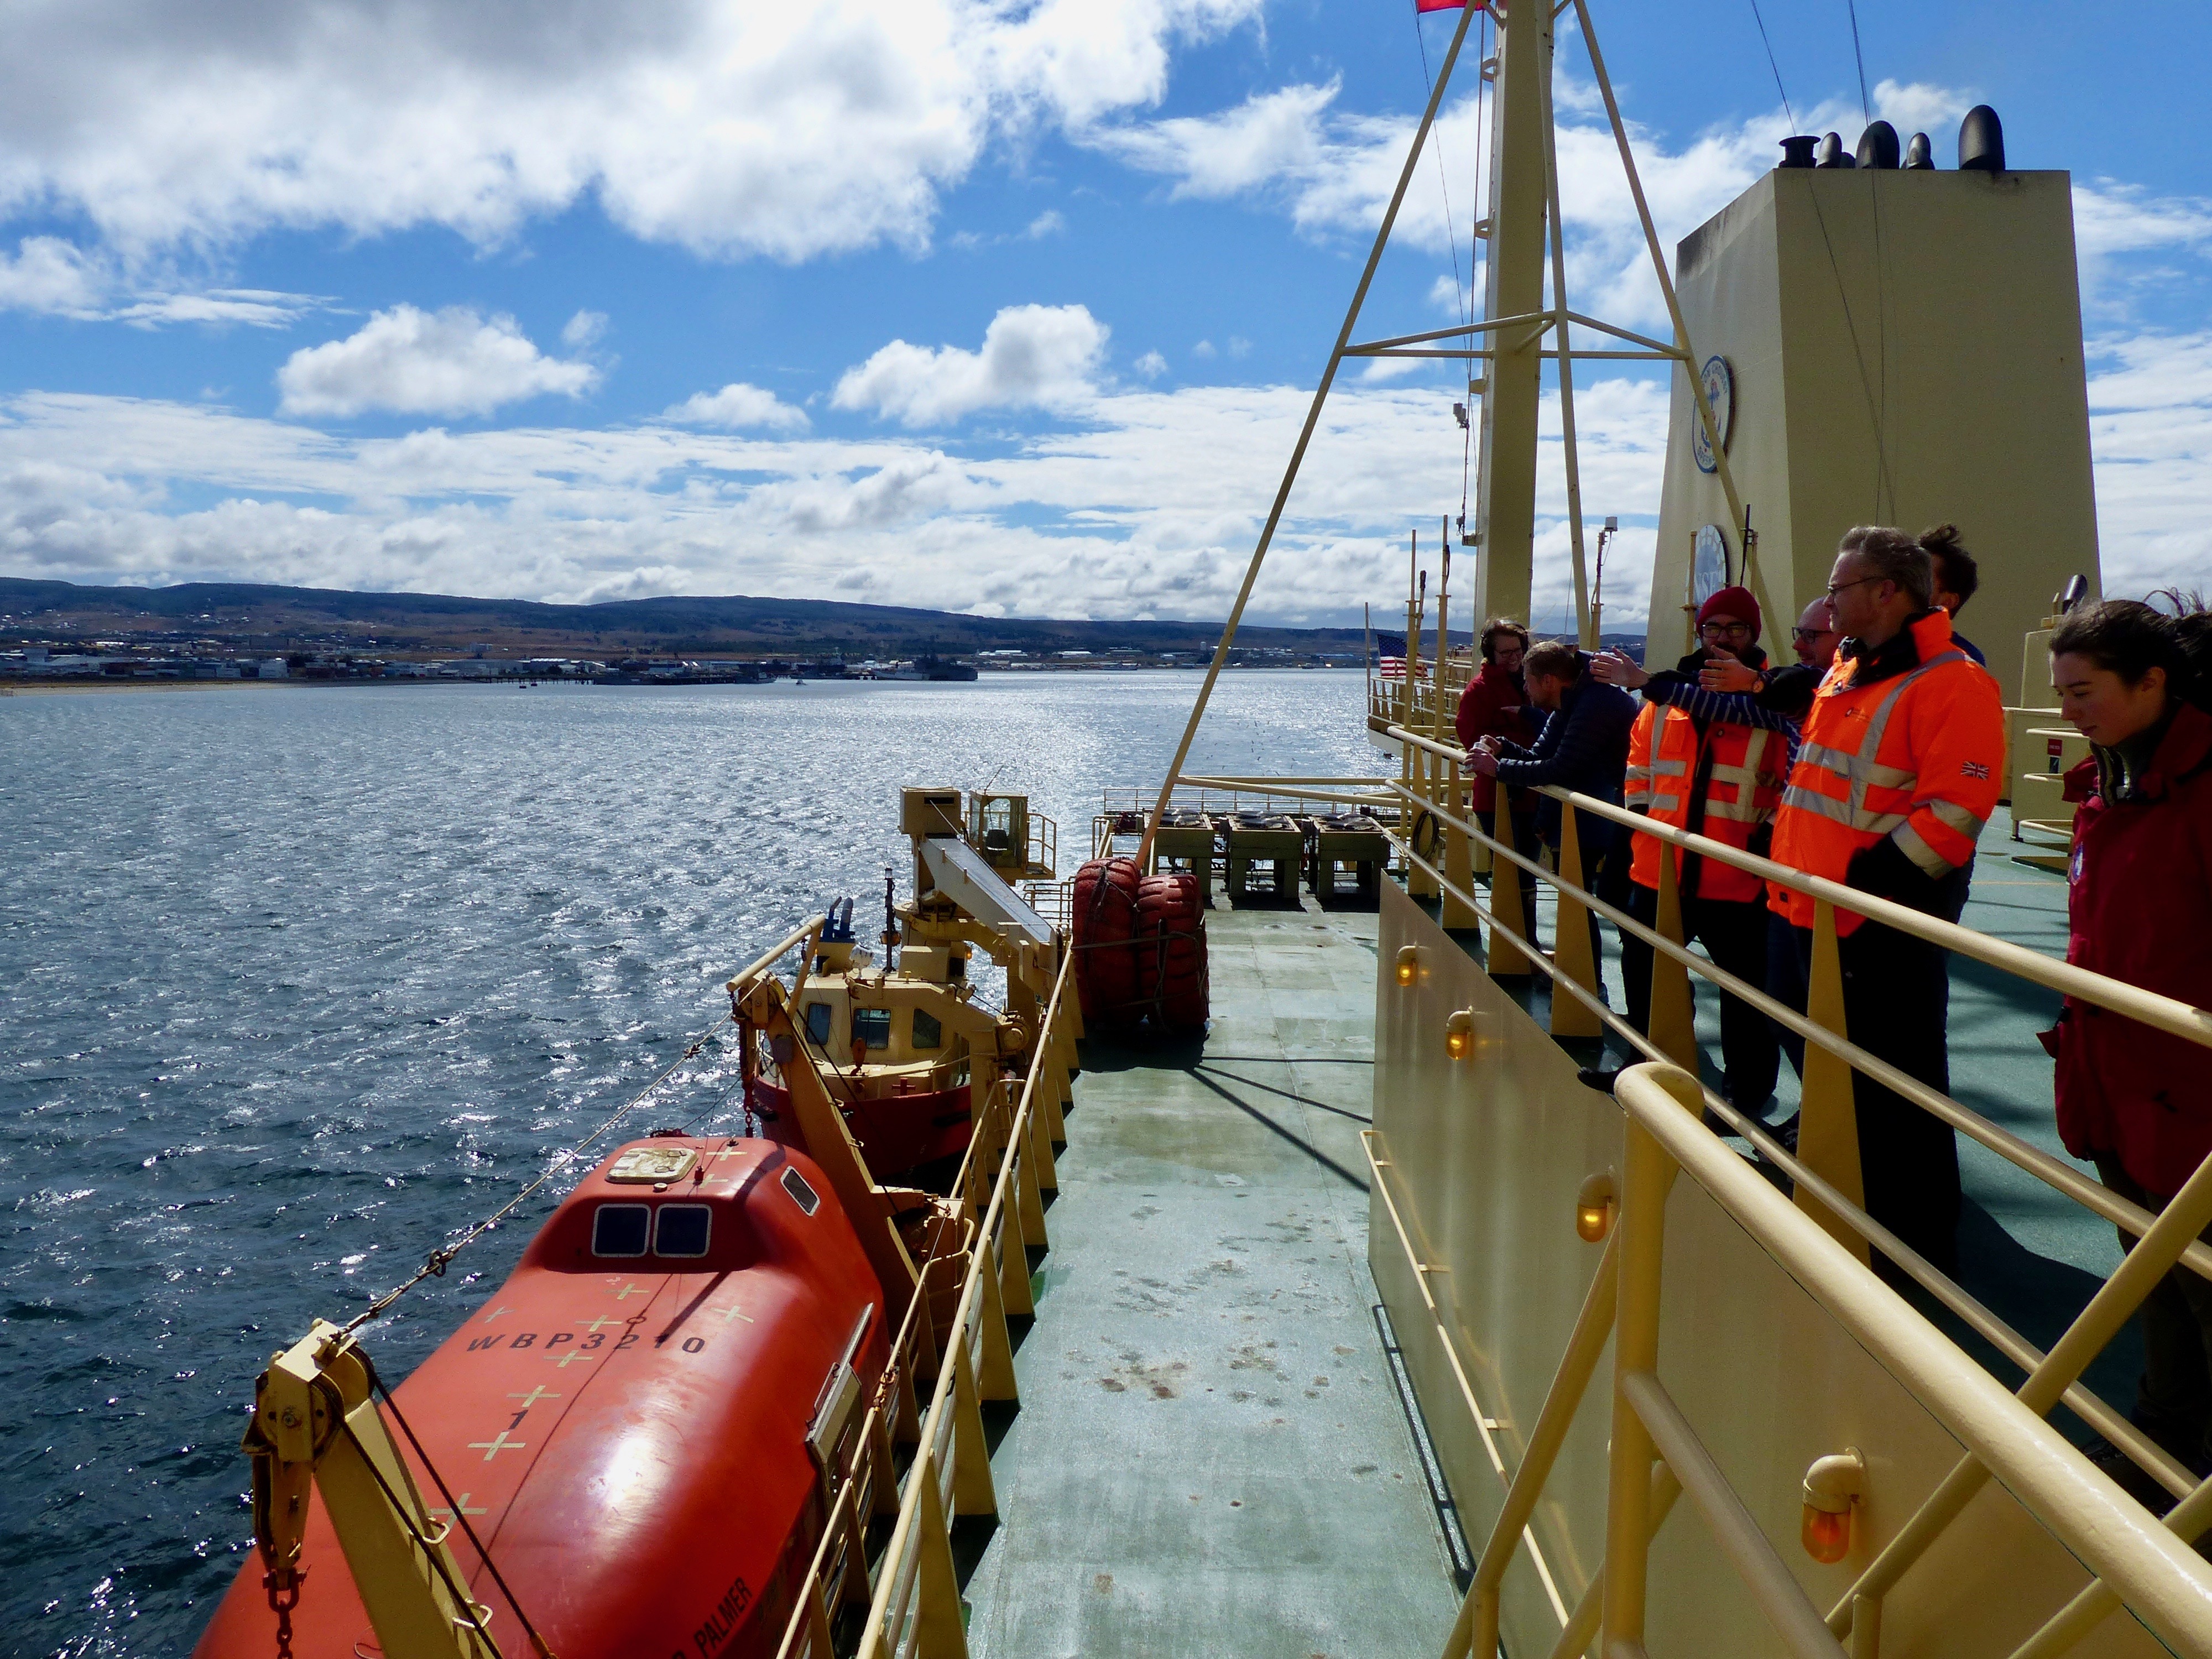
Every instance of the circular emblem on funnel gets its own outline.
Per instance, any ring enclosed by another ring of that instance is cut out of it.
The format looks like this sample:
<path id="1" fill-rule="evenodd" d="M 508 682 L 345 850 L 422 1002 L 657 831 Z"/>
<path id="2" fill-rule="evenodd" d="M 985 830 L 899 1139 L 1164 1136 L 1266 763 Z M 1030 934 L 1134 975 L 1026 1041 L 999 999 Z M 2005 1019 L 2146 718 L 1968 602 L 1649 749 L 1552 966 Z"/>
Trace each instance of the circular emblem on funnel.
<path id="1" fill-rule="evenodd" d="M 1732 369 L 1725 357 L 1717 355 L 1708 358 L 1702 369 L 1700 378 L 1707 401 L 1711 405 L 1722 449 L 1725 452 L 1731 433 L 1734 400 Z M 1698 468 L 1708 474 L 1717 472 L 1717 461 L 1703 422 L 1695 418 L 1693 410 L 1692 434 L 1693 456 Z"/>

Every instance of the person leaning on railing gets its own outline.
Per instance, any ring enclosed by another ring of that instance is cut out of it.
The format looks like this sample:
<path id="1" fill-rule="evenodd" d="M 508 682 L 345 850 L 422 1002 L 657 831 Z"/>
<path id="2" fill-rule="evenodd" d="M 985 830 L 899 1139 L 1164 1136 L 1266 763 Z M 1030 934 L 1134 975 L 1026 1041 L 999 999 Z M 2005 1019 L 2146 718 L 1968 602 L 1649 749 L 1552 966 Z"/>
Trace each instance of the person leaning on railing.
<path id="1" fill-rule="evenodd" d="M 1462 749 L 1472 749 L 1482 737 L 1492 737 L 1523 745 L 1534 742 L 1541 726 L 1539 712 L 1528 706 L 1522 665 L 1530 641 L 1527 627 L 1510 618 L 1494 617 L 1486 622 L 1479 638 L 1483 665 L 1463 690 L 1455 711 L 1455 731 Z M 1534 856 L 1538 839 L 1534 825 L 1537 797 L 1526 795 L 1515 799 L 1504 840 L 1525 855 Z M 1470 780 L 1474 814 L 1486 833 L 1496 836 L 1495 781 L 1478 775 Z M 1521 873 L 1524 917 L 1534 914 L 1536 878 L 1524 870 Z"/>
<path id="2" fill-rule="evenodd" d="M 2050 640 L 2053 680 L 2063 715 L 2092 743 L 2097 782 L 2077 811 L 2069 874 L 2069 963 L 2201 1007 L 2212 1006 L 2212 619 L 2199 608 L 2177 619 L 2129 600 L 2079 607 L 2059 623 Z M 2055 1028 L 2041 1036 L 2054 1059 L 2057 1124 L 2069 1152 L 2094 1161 L 2106 1185 L 2154 1212 L 2162 1210 L 2212 1150 L 2212 1072 L 2203 1048 L 2110 1011 L 2069 997 Z M 2142 1303 L 2145 1364 L 2132 1420 L 2201 1476 L 2212 1469 L 2212 1284 L 2178 1266 Z"/>
<path id="3" fill-rule="evenodd" d="M 1674 690 L 1702 697 L 1698 678 L 1717 652 L 1757 669 L 1764 666 L 1759 603 L 1745 587 L 1727 586 L 1708 598 L 1696 616 L 1701 645 L 1665 675 L 1649 675 L 1619 652 L 1599 653 L 1591 670 L 1601 681 L 1644 688 L 1646 700 L 1632 729 L 1623 804 L 1663 823 L 1764 855 L 1795 746 L 1792 723 L 1738 698 L 1743 708 L 1711 717 L 1669 701 Z M 1767 981 L 1768 917 L 1765 883 L 1758 877 L 1692 854 L 1664 849 L 1656 836 L 1634 835 L 1627 912 L 1648 927 L 1656 924 L 1662 857 L 1675 860 L 1684 940 L 1702 940 L 1716 966 L 1755 987 Z M 1779 1061 L 1773 1028 L 1764 1014 L 1724 992 L 1720 1006 L 1726 1093 L 1740 1111 L 1763 1117 L 1776 1081 Z M 1621 961 L 1630 1019 L 1638 1030 L 1647 1030 L 1654 949 L 1624 932 Z M 1591 1069 L 1582 1075 L 1592 1086 L 1610 1087 L 1613 1074 Z"/>
<path id="4" fill-rule="evenodd" d="M 1556 785 L 1617 805 L 1621 802 L 1630 733 L 1636 714 L 1636 702 L 1625 692 L 1587 672 L 1592 658 L 1567 641 L 1553 640 L 1532 647 L 1524 660 L 1523 677 L 1531 705 L 1547 711 L 1547 720 L 1534 744 L 1528 748 L 1496 738 L 1481 738 L 1468 756 L 1468 768 L 1479 776 L 1495 778 L 1516 789 Z M 1576 823 L 1584 884 L 1615 906 L 1625 902 L 1628 859 L 1625 836 L 1617 836 L 1611 820 L 1578 811 Z M 1547 796 L 1540 799 L 1537 823 L 1543 841 L 1556 850 L 1561 845 L 1563 815 L 1559 802 Z M 1594 964 L 1602 961 L 1597 917 L 1589 915 Z M 1601 1000 L 1605 995 L 1601 972 L 1596 991 Z"/>
<path id="5" fill-rule="evenodd" d="M 1948 613 L 1932 605 L 1932 561 L 1915 539 L 1893 527 L 1858 526 L 1844 534 L 1827 589 L 1843 640 L 1803 718 L 1800 750 L 1775 821 L 1775 860 L 1954 922 L 1963 908 L 1977 840 L 2001 793 L 2006 735 L 1996 682 L 1952 644 Z M 1839 908 L 1836 915 L 1848 1036 L 1915 1079 L 1948 1093 L 1948 954 L 1936 946 Z M 1853 1078 L 1862 1182 L 1868 1212 L 1945 1273 L 1954 1269 L 1960 1193 L 1956 1139 L 1952 1127 L 1858 1073 Z M 1776 884 L 1769 904 L 1792 926 L 1800 963 L 1810 969 L 1815 900 Z"/>

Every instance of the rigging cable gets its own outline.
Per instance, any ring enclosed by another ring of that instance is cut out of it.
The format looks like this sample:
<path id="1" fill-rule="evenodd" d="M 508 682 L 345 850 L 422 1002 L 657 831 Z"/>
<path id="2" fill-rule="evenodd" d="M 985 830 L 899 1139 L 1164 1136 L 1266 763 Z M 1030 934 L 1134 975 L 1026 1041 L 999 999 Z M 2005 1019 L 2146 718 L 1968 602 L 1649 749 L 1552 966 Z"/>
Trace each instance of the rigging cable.
<path id="1" fill-rule="evenodd" d="M 415 1274 L 371 1302 L 364 1310 L 342 1328 L 341 1334 L 349 1335 L 387 1312 L 402 1297 L 428 1278 L 441 1277 L 460 1251 L 491 1230 L 556 1175 L 570 1167 L 586 1149 L 641 1106 L 662 1085 L 704 1049 L 722 1025 L 734 1022 L 734 1013 L 721 1015 L 683 1051 L 681 1056 L 576 1144 L 559 1153 L 545 1170 L 490 1215 L 465 1230 L 456 1242 L 433 1249 Z"/>
<path id="2" fill-rule="evenodd" d="M 1433 135 L 1449 253 L 1452 260 L 1455 293 L 1462 325 L 1472 325 L 1470 282 L 1462 277 L 1457 257 L 1456 239 L 1449 203 L 1441 127 Z M 1472 410 L 1462 404 L 1462 496 L 1458 522 L 1464 532 L 1472 438 Z M 1425 92 L 1433 94 L 1434 80 L 1425 50 L 1425 39 L 1421 29 L 1421 12 L 1417 1 L 1414 12 L 1415 34 L 1424 71 Z M 1478 21 L 1478 55 L 1486 32 L 1489 18 L 1486 3 Z M 1480 79 L 1479 75 L 1476 112 L 1478 173 L 1480 179 Z M 1474 262 L 1474 235 L 1470 238 L 1470 269 Z M 1481 3 L 1483 0 L 1468 0 L 1468 3 Z"/>
<path id="3" fill-rule="evenodd" d="M 1883 408 L 1869 378 L 1849 295 L 1820 198 L 1818 188 L 1808 192 L 1837 290 L 1875 441 L 1876 456 L 1875 494 L 1873 517 L 1881 519 L 1881 501 L 1887 474 Z M 1768 54 L 1778 89 L 1794 129 L 1796 122 L 1769 43 Z M 1768 38 L 1757 0 L 1748 0 L 1763 40 Z"/>

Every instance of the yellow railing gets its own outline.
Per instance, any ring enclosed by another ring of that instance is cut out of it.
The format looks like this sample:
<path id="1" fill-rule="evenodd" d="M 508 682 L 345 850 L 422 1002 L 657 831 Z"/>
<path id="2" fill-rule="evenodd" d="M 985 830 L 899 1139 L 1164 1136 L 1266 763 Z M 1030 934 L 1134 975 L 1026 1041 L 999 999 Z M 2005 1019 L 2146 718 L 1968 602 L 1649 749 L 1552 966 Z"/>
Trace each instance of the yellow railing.
<path id="1" fill-rule="evenodd" d="M 1875 1654 L 1882 1595 L 1912 1558 L 1994 1477 L 2095 1575 L 2091 1584 L 2016 1652 L 2015 1659 L 2061 1653 L 2122 1604 L 2176 1652 L 2212 1652 L 2212 1568 L 2185 1542 L 2212 1512 L 2212 1481 L 2173 1510 L 2162 1528 L 2043 1421 L 2067 1362 L 2057 1354 L 2012 1395 L 1700 1123 L 1705 1093 L 1693 1075 L 1674 1066 L 1644 1064 L 1622 1073 L 1615 1091 L 1627 1119 L 1627 1145 L 1616 1220 L 1563 1365 L 1556 1375 L 1446 1648 L 1447 1659 L 1496 1652 L 1503 1577 L 1608 1335 L 1613 1346 L 1614 1385 L 1603 1562 L 1553 1650 L 1555 1659 L 1583 1652 L 1596 1636 L 1607 1659 L 1642 1659 L 1649 1545 L 1676 1497 L 1686 1492 L 1790 1654 L 1832 1659 Z M 1684 1170 L 1966 1448 L 1966 1455 L 1835 1607 L 1824 1615 L 1813 1603 L 1687 1422 L 1659 1376 L 1658 1338 L 1668 1192 Z M 2207 1163 L 2114 1275 L 2061 1347 L 2087 1346 L 2094 1314 L 2133 1307 L 2212 1214 L 2212 1163 Z"/>
<path id="2" fill-rule="evenodd" d="M 1638 1553 L 1679 1492 L 1691 1491 L 1793 1651 L 1836 1653 L 1835 1636 L 1850 1635 L 1854 1656 L 1874 1653 L 1881 1601 L 2008 1457 L 2038 1460 L 2027 1487 L 2005 1482 L 2029 1507 L 2095 1486 L 2098 1504 L 2045 1522 L 2064 1540 L 2118 1492 L 2041 1420 L 2062 1401 L 2180 1499 L 2161 1534 L 2130 1504 L 2125 1540 L 2084 1553 L 2099 1579 L 2020 1651 L 2040 1658 L 2063 1651 L 2123 1601 L 2154 1627 L 2212 1631 L 2212 1577 L 2184 1544 L 2212 1526 L 2212 1481 L 2202 1483 L 2078 1380 L 2161 1276 L 2177 1262 L 2212 1279 L 2212 1252 L 2197 1237 L 2212 1218 L 2212 1163 L 2157 1217 L 1852 1043 L 1844 1027 L 1833 916 L 1838 908 L 2212 1048 L 2212 1014 L 1578 794 L 1547 788 L 1565 810 L 1557 872 L 1486 835 L 1462 813 L 1462 751 L 1398 726 L 1406 775 L 1392 787 L 1407 813 L 1408 833 L 1394 836 L 1411 872 L 1441 896 L 1445 926 L 1488 925 L 1491 972 L 1551 977 L 1554 1035 L 1613 1033 L 1639 1054 L 1688 1069 L 1698 1064 L 1689 975 L 1703 976 L 1807 1040 L 1799 1150 L 1795 1155 L 1682 1068 L 1670 1075 L 1796 1183 L 1796 1205 L 1779 1197 L 1694 1118 L 1667 1119 L 1667 1153 L 1687 1166 L 1677 1142 L 1696 1145 L 1698 1177 L 1795 1276 L 1811 1229 L 1864 1278 L 1848 1285 L 1854 1310 L 1879 1297 L 1888 1346 L 1856 1334 L 1887 1364 L 1909 1350 L 1913 1370 L 1896 1373 L 1944 1421 L 1979 1412 L 1969 1454 L 1822 1620 L 1826 1647 L 1814 1641 L 1743 1528 L 1745 1518 L 1644 1364 L 1627 1364 L 1617 1398 L 1608 1555 Z M 1851 1080 L 1861 1071 L 2140 1240 L 2047 1355 L 1869 1216 L 1861 1204 Z M 1719 969 L 1685 945 L 1673 858 L 1662 858 L 1656 926 L 1648 927 L 1601 900 L 1583 884 L 1577 825 L 1586 812 L 1806 894 L 1816 902 L 1812 983 L 1803 1014 Z M 1449 1655 L 1495 1651 L 1496 1590 L 1608 1332 L 1620 1355 L 1628 1293 L 1609 1245 L 1484 1558 Z M 1865 1271 L 1869 1246 L 1885 1255 L 2028 1375 L 1992 1427 L 1978 1401 L 2000 1386 Z M 1655 951 L 1649 1033 L 1639 1033 L 1603 1004 L 1584 917 L 1595 912 Z M 1516 880 L 1495 880 L 1485 902 L 1467 873 L 1475 846 L 1551 884 L 1557 893 L 1556 954 L 1540 949 Z M 1564 1629 L 1556 1654 L 1579 1653 L 1596 1632 L 1601 1585 L 1595 1583 Z M 1622 1463 L 1625 1416 L 1644 1425 L 1627 1433 L 1631 1449 L 1656 1437 L 1679 1451 L 1656 1473 Z M 1949 1358 L 1931 1369 L 1927 1344 Z"/>
<path id="3" fill-rule="evenodd" d="M 864 1435 L 873 1485 L 845 1481 L 780 1650 L 780 1659 L 830 1659 L 836 1601 L 866 1600 L 859 1650 L 864 1659 L 963 1659 L 967 1650 L 950 1532 L 955 1517 L 996 1513 L 981 1406 L 1018 1399 L 1008 1318 L 1033 1312 L 1027 1249 L 1047 1245 L 1043 1193 L 1056 1187 L 1053 1146 L 1063 1138 L 1063 1103 L 1070 1099 L 1078 1030 L 1070 952 L 1064 955 L 1029 1069 L 1016 1095 L 1013 1079 L 1003 1079 L 976 1113 L 974 1137 L 953 1188 L 958 1243 L 934 1252 L 908 1311 L 908 1332 L 931 1322 L 939 1359 L 925 1412 L 919 1412 L 908 1368 L 879 1390 Z M 856 1554 L 870 1514 L 896 1512 L 890 1536 L 872 1572 Z M 915 1448 L 893 1504 L 890 1457 L 893 1434 Z M 957 1291 L 940 1282 L 946 1267 L 957 1271 Z M 914 1352 L 913 1339 L 902 1332 L 900 1355 Z"/>

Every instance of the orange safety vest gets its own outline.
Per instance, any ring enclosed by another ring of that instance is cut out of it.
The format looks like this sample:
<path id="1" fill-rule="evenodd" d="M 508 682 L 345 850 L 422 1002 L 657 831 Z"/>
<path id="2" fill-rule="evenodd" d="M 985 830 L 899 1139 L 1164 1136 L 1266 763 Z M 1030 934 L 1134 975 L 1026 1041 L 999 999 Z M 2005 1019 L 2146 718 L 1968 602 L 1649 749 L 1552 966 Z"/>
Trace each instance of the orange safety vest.
<path id="1" fill-rule="evenodd" d="M 1911 624 L 1919 665 L 1902 674 L 1861 686 L 1852 683 L 1858 662 L 1838 656 L 1819 688 L 1803 725 L 1799 755 L 1778 815 L 1771 856 L 1776 861 L 1838 882 L 1845 880 L 1850 857 L 1887 835 L 1932 879 L 1966 863 L 2002 790 L 2006 738 L 2001 694 L 1994 678 L 1952 645 L 1949 614 L 1936 609 Z M 1770 889 L 1770 908 L 1801 927 L 1813 925 L 1815 901 L 1776 884 Z M 1838 908 L 1838 934 L 1853 933 L 1864 919 Z"/>
<path id="2" fill-rule="evenodd" d="M 1786 743 L 1778 732 L 1730 722 L 1711 721 L 1700 738 L 1697 722 L 1683 709 L 1647 702 L 1632 728 L 1624 799 L 1630 808 L 1644 808 L 1653 819 L 1747 850 L 1755 830 L 1773 817 L 1785 785 Z M 1766 885 L 1760 878 L 1710 858 L 1700 864 L 1696 895 L 1716 901 L 1748 902 L 1763 897 Z M 1632 881 L 1655 890 L 1661 881 L 1661 842 L 1655 836 L 1638 833 L 1632 838 Z M 1697 793 L 1702 765 L 1705 781 L 1702 799 Z M 1686 854 L 1675 852 L 1678 878 Z"/>

